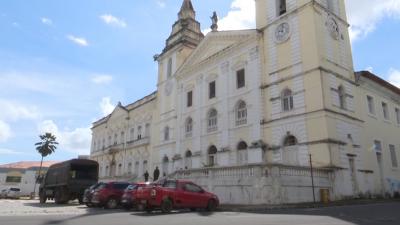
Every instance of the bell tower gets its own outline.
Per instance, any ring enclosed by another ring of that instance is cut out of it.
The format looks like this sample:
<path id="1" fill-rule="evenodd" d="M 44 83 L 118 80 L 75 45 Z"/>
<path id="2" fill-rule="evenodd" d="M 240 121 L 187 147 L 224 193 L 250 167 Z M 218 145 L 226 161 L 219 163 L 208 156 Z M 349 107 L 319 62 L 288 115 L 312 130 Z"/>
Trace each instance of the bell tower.
<path id="1" fill-rule="evenodd" d="M 266 140 L 271 140 L 269 144 L 280 147 L 279 151 L 271 152 L 269 158 L 272 162 L 284 163 L 296 163 L 304 166 L 308 165 L 308 155 L 312 154 L 316 166 L 340 166 L 345 168 L 349 165 L 341 165 L 339 159 L 344 154 L 341 150 L 348 134 L 357 136 L 361 125 L 357 117 L 359 108 L 355 106 L 357 90 L 355 82 L 351 48 L 344 0 L 256 0 L 256 27 L 262 35 L 262 40 L 264 63 L 264 74 L 262 87 L 266 101 L 264 117 Z M 295 137 L 298 143 L 302 143 L 296 151 L 290 152 L 283 141 L 288 137 Z M 331 129 L 338 126 L 342 129 Z"/>

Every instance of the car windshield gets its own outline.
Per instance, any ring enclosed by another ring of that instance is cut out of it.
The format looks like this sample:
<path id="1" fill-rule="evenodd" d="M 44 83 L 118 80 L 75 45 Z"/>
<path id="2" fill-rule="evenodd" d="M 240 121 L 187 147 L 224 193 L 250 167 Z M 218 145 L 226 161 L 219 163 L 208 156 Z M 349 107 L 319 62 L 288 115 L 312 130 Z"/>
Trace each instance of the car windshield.
<path id="1" fill-rule="evenodd" d="M 137 189 L 137 185 L 132 185 L 134 184 L 130 185 L 124 190 L 128 191 Z"/>
<path id="2" fill-rule="evenodd" d="M 70 174 L 71 172 L 71 178 L 76 179 L 97 179 L 98 174 L 97 171 L 97 166 L 91 165 L 71 165 L 71 169 Z"/>
<path id="3" fill-rule="evenodd" d="M 114 183 L 113 186 L 113 188 L 120 190 L 122 190 L 126 189 L 129 184 L 130 183 Z"/>
<path id="4" fill-rule="evenodd" d="M 99 190 L 104 188 L 108 185 L 105 183 L 100 183 L 99 186 L 96 187 L 95 190 Z"/>

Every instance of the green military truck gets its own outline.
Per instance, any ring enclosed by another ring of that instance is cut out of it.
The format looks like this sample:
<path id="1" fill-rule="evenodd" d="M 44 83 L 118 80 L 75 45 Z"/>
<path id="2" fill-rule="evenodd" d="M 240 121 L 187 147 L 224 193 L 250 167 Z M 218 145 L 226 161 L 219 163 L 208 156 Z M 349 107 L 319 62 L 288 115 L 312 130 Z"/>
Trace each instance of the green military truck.
<path id="1" fill-rule="evenodd" d="M 80 204 L 82 204 L 84 190 L 94 184 L 98 182 L 98 172 L 99 166 L 96 161 L 84 159 L 73 159 L 68 161 L 63 162 L 50 166 L 44 178 L 41 183 L 39 190 L 40 203 L 46 203 L 46 199 L 54 199 L 56 204 L 64 204 L 71 200 L 78 199 Z"/>

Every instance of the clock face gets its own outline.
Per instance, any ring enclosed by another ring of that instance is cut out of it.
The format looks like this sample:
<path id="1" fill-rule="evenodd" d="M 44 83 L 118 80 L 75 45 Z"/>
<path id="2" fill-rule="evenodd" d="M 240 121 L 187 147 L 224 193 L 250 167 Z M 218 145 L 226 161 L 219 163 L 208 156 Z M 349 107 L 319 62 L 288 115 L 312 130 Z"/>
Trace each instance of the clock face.
<path id="1" fill-rule="evenodd" d="M 290 28 L 289 23 L 285 22 L 284 22 L 280 24 L 276 27 L 275 34 L 275 39 L 277 43 L 282 43 L 288 40 L 290 35 Z"/>
<path id="2" fill-rule="evenodd" d="M 333 39 L 338 40 L 339 38 L 339 33 L 340 35 L 338 23 L 336 21 L 333 17 L 329 17 L 327 21 L 327 24 L 326 24 L 330 34 Z"/>

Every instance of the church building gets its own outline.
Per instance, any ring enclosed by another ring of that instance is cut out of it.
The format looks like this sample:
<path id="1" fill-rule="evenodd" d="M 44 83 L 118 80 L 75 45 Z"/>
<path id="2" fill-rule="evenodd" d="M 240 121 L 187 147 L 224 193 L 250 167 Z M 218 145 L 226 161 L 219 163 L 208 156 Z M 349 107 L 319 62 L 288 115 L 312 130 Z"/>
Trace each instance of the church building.
<path id="1" fill-rule="evenodd" d="M 236 204 L 275 204 L 320 201 L 320 193 L 328 193 L 331 200 L 367 197 L 388 197 L 400 194 L 400 171 L 398 157 L 400 153 L 400 89 L 368 71 L 354 72 L 350 40 L 344 0 L 256 0 L 256 28 L 247 30 L 218 31 L 218 19 L 215 12 L 212 18 L 212 31 L 203 35 L 191 0 L 184 0 L 177 19 L 161 53 L 153 58 L 158 62 L 158 76 L 157 91 L 129 105 L 119 104 L 111 114 L 93 124 L 91 158 L 99 162 L 101 180 L 119 180 L 142 181 L 147 170 L 151 176 L 157 166 L 165 177 L 192 180 L 220 197 L 221 203 Z"/>

